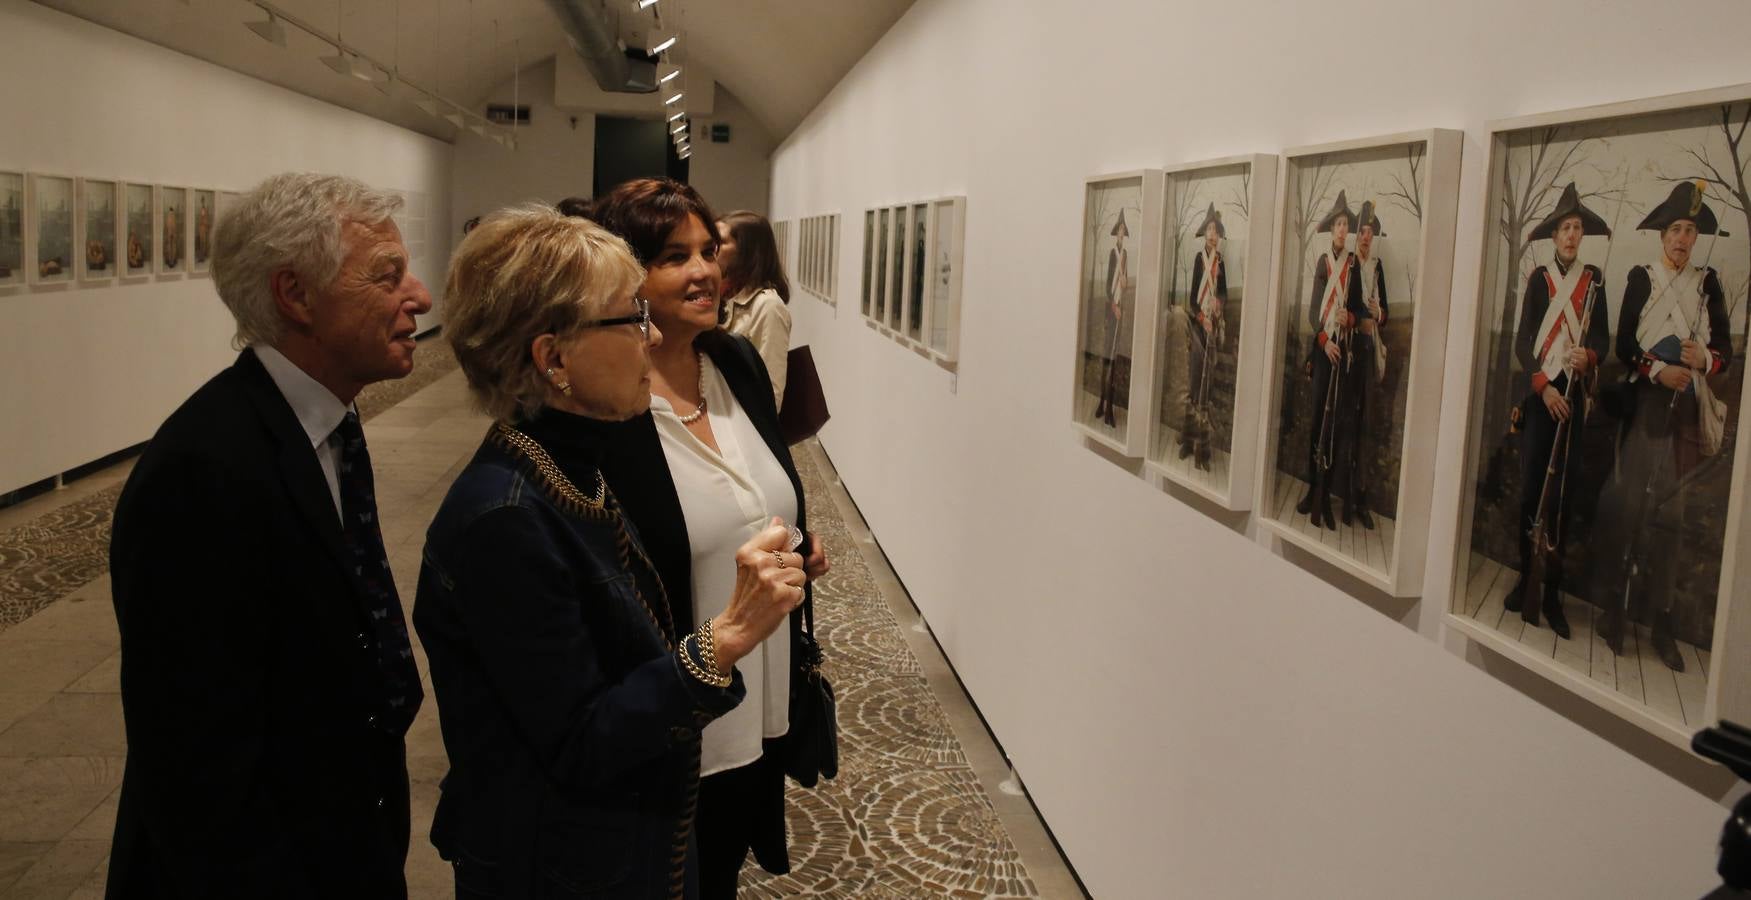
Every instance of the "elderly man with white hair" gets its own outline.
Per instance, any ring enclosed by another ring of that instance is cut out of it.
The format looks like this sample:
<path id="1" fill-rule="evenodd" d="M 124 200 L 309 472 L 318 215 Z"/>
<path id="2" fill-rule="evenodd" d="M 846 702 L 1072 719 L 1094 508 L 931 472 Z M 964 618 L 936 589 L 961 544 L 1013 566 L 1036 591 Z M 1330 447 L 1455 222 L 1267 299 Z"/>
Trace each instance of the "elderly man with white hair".
<path id="1" fill-rule="evenodd" d="M 121 686 L 129 748 L 109 872 L 109 897 L 402 897 L 409 827 L 404 735 L 424 696 L 377 523 L 370 464 L 353 399 L 369 383 L 406 376 L 413 368 L 415 317 L 432 306 L 393 221 L 399 198 L 342 176 L 286 174 L 259 184 L 217 227 L 211 265 L 216 290 L 236 320 L 237 361 L 197 390 L 160 428 L 133 471 L 117 507 L 111 550 L 113 597 L 122 639 Z"/>

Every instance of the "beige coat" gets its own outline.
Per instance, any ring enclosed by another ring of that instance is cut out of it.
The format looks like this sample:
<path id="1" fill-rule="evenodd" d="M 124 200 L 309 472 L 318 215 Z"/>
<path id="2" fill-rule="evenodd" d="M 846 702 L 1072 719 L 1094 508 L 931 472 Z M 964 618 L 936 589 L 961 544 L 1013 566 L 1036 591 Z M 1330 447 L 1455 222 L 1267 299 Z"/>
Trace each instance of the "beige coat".
<path id="1" fill-rule="evenodd" d="M 751 293 L 745 292 L 727 301 L 723 328 L 731 333 L 746 337 L 752 342 L 766 366 L 775 394 L 775 404 L 781 407 L 784 394 L 792 320 L 788 307 L 774 289 L 767 288 Z"/>

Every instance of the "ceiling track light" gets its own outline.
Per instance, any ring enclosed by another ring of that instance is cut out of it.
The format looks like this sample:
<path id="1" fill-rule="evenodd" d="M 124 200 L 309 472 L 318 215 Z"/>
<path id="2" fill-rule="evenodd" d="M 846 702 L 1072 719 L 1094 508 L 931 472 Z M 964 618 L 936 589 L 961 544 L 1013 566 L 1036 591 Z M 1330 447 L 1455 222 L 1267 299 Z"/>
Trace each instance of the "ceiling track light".
<path id="1" fill-rule="evenodd" d="M 686 123 L 681 123 L 671 130 L 672 135 L 685 131 L 687 127 Z"/>
<path id="2" fill-rule="evenodd" d="M 664 105 L 671 105 L 681 100 L 684 96 L 684 92 L 678 92 L 664 101 Z"/>
<path id="3" fill-rule="evenodd" d="M 270 10 L 265 21 L 244 23 L 247 28 L 265 40 L 282 48 L 287 48 L 286 32 L 284 26 Z"/>
<path id="4" fill-rule="evenodd" d="M 648 50 L 648 54 L 654 56 L 659 54 L 673 47 L 678 42 L 678 36 L 671 36 Z"/>
<path id="5" fill-rule="evenodd" d="M 686 115 L 684 110 L 675 113 L 667 118 L 669 122 L 674 122 L 682 118 Z"/>
<path id="6" fill-rule="evenodd" d="M 660 78 L 658 82 L 660 84 L 665 84 L 679 76 L 681 73 L 681 69 L 677 67 Z"/>

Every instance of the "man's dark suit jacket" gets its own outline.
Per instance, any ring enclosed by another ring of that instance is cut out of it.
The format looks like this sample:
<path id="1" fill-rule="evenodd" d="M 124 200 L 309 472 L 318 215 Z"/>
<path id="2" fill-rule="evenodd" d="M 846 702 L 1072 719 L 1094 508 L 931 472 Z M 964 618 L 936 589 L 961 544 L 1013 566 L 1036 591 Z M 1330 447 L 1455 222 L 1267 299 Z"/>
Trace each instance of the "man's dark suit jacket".
<path id="1" fill-rule="evenodd" d="M 404 870 L 409 824 L 404 741 L 370 724 L 384 694 L 361 591 L 346 558 L 338 514 L 305 430 L 254 353 L 248 350 L 170 415 L 139 460 L 118 503 L 110 552 L 114 598 L 122 645 L 121 685 L 129 749 L 109 870 L 108 897 L 405 897 Z"/>

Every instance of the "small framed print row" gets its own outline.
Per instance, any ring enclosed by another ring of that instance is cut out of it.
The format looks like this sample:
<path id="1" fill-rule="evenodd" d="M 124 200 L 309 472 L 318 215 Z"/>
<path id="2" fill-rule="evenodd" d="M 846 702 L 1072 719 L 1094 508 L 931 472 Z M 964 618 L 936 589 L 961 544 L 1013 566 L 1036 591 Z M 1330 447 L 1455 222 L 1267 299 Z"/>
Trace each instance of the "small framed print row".
<path id="1" fill-rule="evenodd" d="M 162 186 L 104 179 L 0 170 L 0 287 L 31 285 L 98 284 L 116 280 L 207 274 L 213 230 L 219 212 L 219 191 Z"/>
<path id="2" fill-rule="evenodd" d="M 798 258 L 795 270 L 799 285 L 831 305 L 836 305 L 837 259 L 839 243 L 840 219 L 838 213 L 801 218 L 798 223 L 800 237 Z"/>
<path id="3" fill-rule="evenodd" d="M 1229 511 L 1255 511 L 1264 529 L 1389 594 L 1402 596 L 1420 587 L 1432 476 L 1459 170 L 1460 132 L 1438 130 L 1287 151 L 1280 175 L 1277 156 L 1252 155 L 1094 177 L 1085 182 L 1072 414 L 1076 432 L 1120 455 L 1142 459 L 1146 470 Z"/>
<path id="4" fill-rule="evenodd" d="M 965 196 L 952 196 L 865 211 L 860 310 L 870 326 L 945 367 L 954 368 L 958 362 L 966 206 Z"/>
<path id="5" fill-rule="evenodd" d="M 774 222 L 772 224 L 776 248 L 782 265 L 787 272 L 792 272 L 796 271 L 790 255 L 790 237 L 791 223 L 787 220 Z"/>

